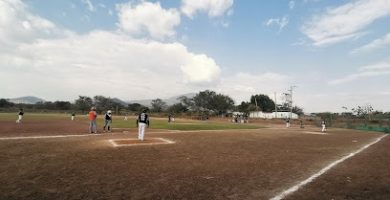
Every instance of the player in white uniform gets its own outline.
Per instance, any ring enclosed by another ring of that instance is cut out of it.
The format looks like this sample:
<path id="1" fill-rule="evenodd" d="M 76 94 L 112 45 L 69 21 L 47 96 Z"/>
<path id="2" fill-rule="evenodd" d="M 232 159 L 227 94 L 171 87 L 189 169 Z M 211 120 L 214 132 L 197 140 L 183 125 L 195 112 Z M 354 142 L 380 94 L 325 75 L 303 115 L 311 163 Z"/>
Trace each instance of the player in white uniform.
<path id="1" fill-rule="evenodd" d="M 145 126 L 149 127 L 149 118 L 146 112 L 146 109 L 144 109 L 139 115 L 137 120 L 138 134 L 138 139 L 142 141 L 144 140 L 145 130 Z"/>
<path id="2" fill-rule="evenodd" d="M 324 120 L 323 120 L 321 124 L 322 124 L 322 132 L 326 132 L 326 124 Z"/>
<path id="3" fill-rule="evenodd" d="M 290 128 L 291 124 L 290 123 L 290 119 L 288 117 L 286 120 L 286 128 Z"/>
<path id="4" fill-rule="evenodd" d="M 22 120 L 24 113 L 23 109 L 20 109 L 19 113 L 18 114 L 18 120 L 17 118 L 16 123 L 21 123 L 22 121 Z"/>

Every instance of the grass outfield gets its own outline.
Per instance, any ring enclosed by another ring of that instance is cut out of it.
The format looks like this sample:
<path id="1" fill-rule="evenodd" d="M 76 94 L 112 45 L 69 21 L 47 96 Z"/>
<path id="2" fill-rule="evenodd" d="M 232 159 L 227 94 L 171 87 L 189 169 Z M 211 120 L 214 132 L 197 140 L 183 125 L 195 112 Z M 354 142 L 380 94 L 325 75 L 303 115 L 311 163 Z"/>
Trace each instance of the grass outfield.
<path id="1" fill-rule="evenodd" d="M 183 119 L 178 119 L 176 118 L 174 123 L 168 123 L 166 118 L 159 118 L 151 117 L 150 122 L 150 128 L 157 129 L 180 130 L 215 130 L 238 129 L 251 129 L 264 128 L 260 126 L 252 124 L 235 124 L 227 121 L 231 118 L 226 118 L 226 122 L 217 121 L 203 121 Z M 24 115 L 23 121 L 37 121 L 64 120 L 70 120 L 70 114 L 58 114 L 28 113 Z M 129 116 L 127 121 L 123 120 L 124 116 L 114 116 L 113 121 L 112 128 L 136 128 L 136 116 Z M 17 118 L 17 114 L 13 113 L 0 113 L 0 121 L 15 121 Z M 87 115 L 76 115 L 75 121 L 88 121 Z M 104 125 L 103 115 L 99 115 L 97 121 L 99 127 Z"/>

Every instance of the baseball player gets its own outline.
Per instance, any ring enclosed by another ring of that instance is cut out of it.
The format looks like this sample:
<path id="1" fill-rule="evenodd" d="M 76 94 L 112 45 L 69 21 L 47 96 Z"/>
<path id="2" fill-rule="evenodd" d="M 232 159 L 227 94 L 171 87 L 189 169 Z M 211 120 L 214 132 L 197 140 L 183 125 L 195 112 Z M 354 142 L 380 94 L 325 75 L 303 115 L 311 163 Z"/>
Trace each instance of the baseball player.
<path id="1" fill-rule="evenodd" d="M 150 121 L 149 123 L 149 118 L 146 112 L 146 109 L 144 109 L 138 116 L 137 122 L 135 123 L 137 123 L 138 131 L 138 139 L 142 141 L 144 140 L 145 128 L 145 126 L 149 127 Z"/>
<path id="2" fill-rule="evenodd" d="M 105 133 L 106 126 L 108 128 L 108 132 L 111 132 L 110 126 L 112 122 L 112 114 L 111 110 L 108 110 L 105 115 L 104 118 L 104 125 L 103 129 Z"/>
<path id="3" fill-rule="evenodd" d="M 75 117 L 75 112 L 72 112 L 71 116 L 71 120 L 74 121 Z"/>
<path id="4" fill-rule="evenodd" d="M 290 128 L 291 124 L 290 123 L 290 119 L 288 117 L 286 120 L 286 128 Z"/>
<path id="5" fill-rule="evenodd" d="M 321 124 L 322 126 L 322 132 L 326 132 L 326 124 L 324 120 L 323 120 Z"/>
<path id="6" fill-rule="evenodd" d="M 24 113 L 23 109 L 20 109 L 19 113 L 18 114 L 18 120 L 17 118 L 16 123 L 21 123 L 22 121 L 22 120 Z"/>
<path id="7" fill-rule="evenodd" d="M 96 108 L 94 107 L 92 107 L 90 112 L 89 113 L 89 117 L 90 121 L 89 130 L 90 133 L 95 133 L 96 135 L 97 131 L 97 126 L 96 121 L 97 115 Z"/>

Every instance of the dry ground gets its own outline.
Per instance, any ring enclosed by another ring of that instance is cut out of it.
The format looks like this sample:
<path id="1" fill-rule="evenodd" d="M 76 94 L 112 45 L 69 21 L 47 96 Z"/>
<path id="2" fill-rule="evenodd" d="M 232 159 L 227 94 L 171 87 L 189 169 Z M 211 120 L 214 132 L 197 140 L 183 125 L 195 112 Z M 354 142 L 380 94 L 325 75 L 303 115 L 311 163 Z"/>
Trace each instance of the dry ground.
<path id="1" fill-rule="evenodd" d="M 82 121 L 52 121 L 28 122 L 18 125 L 13 122 L 0 122 L 0 199 L 218 199 L 270 199 L 284 190 L 306 179 L 330 163 L 356 150 L 382 136 L 381 134 L 338 129 L 330 129 L 327 135 L 312 134 L 319 130 L 311 127 L 303 129 L 296 128 L 286 129 L 281 127 L 250 130 L 201 131 L 184 131 L 186 132 L 147 129 L 146 138 L 163 138 L 176 142 L 172 144 L 114 147 L 108 140 L 117 139 L 136 138 L 136 130 L 115 130 L 112 134 L 86 135 L 87 124 Z M 379 142 L 353 157 L 341 163 L 285 199 L 390 199 L 390 137 L 386 137 Z M 31 138 L 9 139 L 18 136 L 37 136 L 40 135 L 80 135 L 60 138 Z"/>

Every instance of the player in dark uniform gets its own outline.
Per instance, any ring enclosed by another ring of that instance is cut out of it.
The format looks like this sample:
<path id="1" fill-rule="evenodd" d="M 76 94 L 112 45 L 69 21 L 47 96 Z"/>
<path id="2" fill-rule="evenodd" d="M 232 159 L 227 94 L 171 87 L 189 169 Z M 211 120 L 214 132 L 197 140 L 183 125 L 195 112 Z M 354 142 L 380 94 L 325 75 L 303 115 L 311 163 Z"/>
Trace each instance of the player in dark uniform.
<path id="1" fill-rule="evenodd" d="M 149 122 L 150 124 L 148 114 L 146 113 L 146 109 L 144 109 L 138 116 L 137 122 L 138 132 L 138 139 L 142 141 L 144 140 L 145 130 L 145 126 L 149 127 Z"/>
<path id="2" fill-rule="evenodd" d="M 108 130 L 107 128 L 108 132 L 111 132 L 111 128 L 110 126 L 112 122 L 112 114 L 111 110 L 108 110 L 104 116 L 104 123 L 105 121 L 103 129 L 105 133 L 106 126 L 108 128 Z"/>

